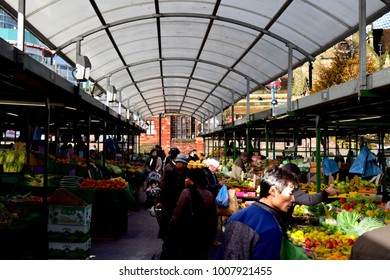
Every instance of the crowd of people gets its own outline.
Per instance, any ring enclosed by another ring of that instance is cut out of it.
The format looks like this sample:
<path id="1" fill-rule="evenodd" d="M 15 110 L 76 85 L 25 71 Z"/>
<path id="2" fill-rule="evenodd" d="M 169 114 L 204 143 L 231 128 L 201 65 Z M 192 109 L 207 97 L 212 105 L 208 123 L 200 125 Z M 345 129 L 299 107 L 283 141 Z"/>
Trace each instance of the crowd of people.
<path id="1" fill-rule="evenodd" d="M 158 147 L 152 149 L 145 165 L 145 169 L 150 173 L 156 172 L 162 177 L 153 181 L 161 192 L 153 207 L 161 211 L 158 237 L 163 240 L 161 254 L 155 258 L 173 260 L 177 259 L 190 260 L 197 260 L 208 259 L 212 246 L 219 246 L 214 258 L 226 260 L 234 259 L 249 260 L 255 259 L 272 260 L 280 259 L 282 246 L 287 230 L 296 224 L 292 215 L 295 204 L 312 206 L 328 200 L 328 196 L 335 196 L 339 192 L 332 186 L 316 194 L 308 194 L 299 188 L 300 170 L 296 164 L 288 163 L 281 166 L 273 165 L 266 168 L 260 179 L 260 191 L 258 199 L 245 208 L 231 215 L 227 221 L 225 229 L 221 238 L 217 241 L 218 221 L 215 200 L 221 188 L 227 181 L 223 178 L 218 178 L 216 172 L 220 165 L 218 160 L 211 158 L 204 160 L 208 164 L 202 168 L 190 169 L 186 166 L 190 160 L 197 160 L 196 149 L 192 150 L 188 156 L 180 152 L 178 147 L 174 146 L 169 149 L 168 155 L 161 156 Z M 377 239 L 367 234 L 358 238 L 352 250 L 351 259 L 390 259 L 390 247 L 382 245 L 377 249 L 367 252 L 367 247 L 376 248 L 372 243 Z M 242 174 L 247 172 L 247 167 L 251 160 L 251 155 L 244 151 L 234 162 L 232 167 L 231 178 L 238 180 L 242 179 Z M 379 234 L 378 240 L 389 240 L 389 226 L 371 235 Z"/>

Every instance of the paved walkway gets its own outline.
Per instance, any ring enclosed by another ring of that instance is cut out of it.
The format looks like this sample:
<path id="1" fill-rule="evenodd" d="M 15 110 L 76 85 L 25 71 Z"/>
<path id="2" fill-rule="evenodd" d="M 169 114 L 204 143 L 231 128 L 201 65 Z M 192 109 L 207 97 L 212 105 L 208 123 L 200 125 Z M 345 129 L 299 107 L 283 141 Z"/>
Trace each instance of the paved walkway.
<path id="1" fill-rule="evenodd" d="M 91 254 L 92 259 L 103 260 L 148 260 L 152 259 L 152 256 L 160 251 L 162 243 L 162 240 L 157 238 L 158 230 L 158 224 L 156 218 L 150 215 L 148 209 L 144 209 L 143 204 L 146 197 L 145 193 L 141 189 L 140 196 L 140 204 L 139 211 L 130 211 L 128 218 L 128 231 L 119 240 L 105 239 L 96 239 L 92 240 Z"/>
<path id="2" fill-rule="evenodd" d="M 160 253 L 162 244 L 162 240 L 157 237 L 159 227 L 156 218 L 151 216 L 148 210 L 143 207 L 146 197 L 145 192 L 141 190 L 140 193 L 139 206 L 139 210 L 131 211 L 129 212 L 128 221 L 128 229 L 122 238 L 116 240 L 110 239 L 92 239 L 91 256 L 92 259 L 101 260 L 151 260 L 154 255 Z M 218 247 L 214 245 L 210 252 L 209 259 L 214 259 L 215 254 Z"/>

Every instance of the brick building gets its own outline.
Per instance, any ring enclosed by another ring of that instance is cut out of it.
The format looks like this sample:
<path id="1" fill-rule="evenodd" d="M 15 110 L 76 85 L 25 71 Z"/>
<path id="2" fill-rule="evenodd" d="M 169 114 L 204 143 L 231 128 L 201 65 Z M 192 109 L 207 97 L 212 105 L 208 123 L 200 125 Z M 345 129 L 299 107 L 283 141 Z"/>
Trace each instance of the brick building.
<path id="1" fill-rule="evenodd" d="M 177 146 L 183 154 L 188 155 L 193 149 L 197 149 L 197 154 L 204 153 L 203 138 L 198 136 L 200 131 L 199 129 L 202 124 L 194 118 L 180 115 L 160 115 L 162 116 L 147 119 L 147 132 L 140 135 L 140 152 L 143 153 L 148 154 L 151 149 L 157 144 L 161 146 L 167 154 L 170 146 Z"/>

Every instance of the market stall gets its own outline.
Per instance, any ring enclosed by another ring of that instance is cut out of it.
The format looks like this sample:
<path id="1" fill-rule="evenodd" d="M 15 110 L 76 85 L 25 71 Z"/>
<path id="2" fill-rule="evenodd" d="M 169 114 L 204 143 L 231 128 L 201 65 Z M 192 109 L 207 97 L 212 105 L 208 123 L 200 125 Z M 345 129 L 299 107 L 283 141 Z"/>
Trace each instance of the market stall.
<path id="1" fill-rule="evenodd" d="M 46 231 L 46 227 L 47 223 L 46 218 L 47 217 L 46 210 L 42 203 L 42 199 L 38 197 L 31 197 L 9 195 L 5 197 L 1 195 L 0 200 L 0 259 L 28 259 L 32 258 L 37 259 L 46 259 L 46 252 L 43 248 L 47 248 Z"/>

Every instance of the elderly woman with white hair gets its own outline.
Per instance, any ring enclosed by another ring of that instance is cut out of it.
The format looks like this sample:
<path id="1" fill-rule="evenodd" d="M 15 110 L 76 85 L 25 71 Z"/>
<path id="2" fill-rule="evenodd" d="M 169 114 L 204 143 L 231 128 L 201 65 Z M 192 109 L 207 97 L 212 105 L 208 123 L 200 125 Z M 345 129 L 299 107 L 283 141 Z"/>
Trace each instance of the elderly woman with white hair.
<path id="1" fill-rule="evenodd" d="M 221 187 L 225 184 L 225 180 L 221 179 L 221 180 L 218 179 L 216 173 L 220 165 L 219 161 L 213 158 L 209 158 L 204 161 L 208 167 L 204 168 L 204 170 L 206 174 L 206 178 L 208 183 L 207 186 L 209 191 L 216 197 Z"/>

